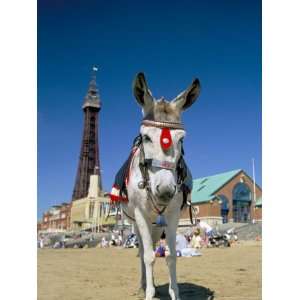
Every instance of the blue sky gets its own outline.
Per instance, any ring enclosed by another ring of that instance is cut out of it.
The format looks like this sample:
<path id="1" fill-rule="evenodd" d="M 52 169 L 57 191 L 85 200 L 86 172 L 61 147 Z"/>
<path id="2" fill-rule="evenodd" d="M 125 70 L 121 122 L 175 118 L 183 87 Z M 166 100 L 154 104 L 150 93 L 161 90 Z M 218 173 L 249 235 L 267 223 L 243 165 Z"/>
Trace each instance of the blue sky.
<path id="1" fill-rule="evenodd" d="M 133 138 L 138 134 L 141 112 L 133 97 L 131 87 L 135 74 L 141 70 L 145 73 L 152 93 L 158 98 L 163 96 L 170 100 L 189 85 L 196 76 L 201 80 L 202 92 L 198 100 L 183 116 L 187 134 L 185 141 L 185 156 L 195 178 L 235 169 L 242 168 L 250 175 L 252 174 L 251 158 L 256 158 L 256 181 L 261 185 L 261 2 L 236 0 L 196 1 L 67 1 L 39 0 L 38 5 L 38 217 L 50 206 L 71 200 L 79 154 L 83 123 L 83 113 L 81 106 L 88 87 L 92 64 L 100 65 L 97 80 L 102 102 L 102 109 L 100 113 L 100 157 L 104 188 L 109 191 L 115 174 L 128 155 Z"/>

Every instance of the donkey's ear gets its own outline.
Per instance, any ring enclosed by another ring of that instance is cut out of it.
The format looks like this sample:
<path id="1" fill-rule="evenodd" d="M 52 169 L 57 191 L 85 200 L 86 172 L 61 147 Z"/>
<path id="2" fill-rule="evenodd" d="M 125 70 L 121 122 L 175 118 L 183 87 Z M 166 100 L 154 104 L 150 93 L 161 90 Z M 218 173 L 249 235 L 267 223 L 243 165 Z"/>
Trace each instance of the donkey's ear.
<path id="1" fill-rule="evenodd" d="M 190 107 L 196 100 L 200 93 L 201 87 L 199 79 L 195 79 L 189 87 L 184 91 L 177 96 L 171 103 L 176 106 L 177 109 L 183 111 Z"/>
<path id="2" fill-rule="evenodd" d="M 138 73 L 133 83 L 133 92 L 136 99 L 139 104 L 145 109 L 152 105 L 153 103 L 153 98 L 151 92 L 148 87 L 145 77 L 143 73 Z"/>

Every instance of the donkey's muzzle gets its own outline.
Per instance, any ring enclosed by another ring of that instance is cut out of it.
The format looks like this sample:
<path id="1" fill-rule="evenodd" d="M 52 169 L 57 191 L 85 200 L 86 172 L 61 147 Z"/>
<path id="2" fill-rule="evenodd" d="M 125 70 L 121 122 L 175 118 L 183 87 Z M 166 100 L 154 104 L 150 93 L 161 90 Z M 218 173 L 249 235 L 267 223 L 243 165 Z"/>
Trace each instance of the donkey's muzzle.
<path id="1" fill-rule="evenodd" d="M 165 186 L 157 185 L 156 188 L 156 197 L 165 202 L 170 201 L 174 196 L 176 192 L 176 185 L 171 185 Z"/>

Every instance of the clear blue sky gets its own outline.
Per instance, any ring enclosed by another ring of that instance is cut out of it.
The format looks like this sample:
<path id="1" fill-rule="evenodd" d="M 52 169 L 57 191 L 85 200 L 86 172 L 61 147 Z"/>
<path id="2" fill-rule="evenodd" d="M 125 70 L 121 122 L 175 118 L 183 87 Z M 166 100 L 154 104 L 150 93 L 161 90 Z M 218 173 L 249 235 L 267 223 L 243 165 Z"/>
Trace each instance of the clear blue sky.
<path id="1" fill-rule="evenodd" d="M 138 134 L 141 112 L 133 97 L 131 87 L 135 74 L 141 70 L 145 73 L 151 90 L 157 98 L 163 96 L 170 100 L 189 85 L 194 77 L 198 77 L 202 84 L 202 93 L 199 99 L 183 116 L 187 134 L 185 141 L 186 159 L 195 178 L 240 168 L 252 175 L 251 159 L 255 157 L 257 182 L 261 185 L 261 2 L 236 0 L 200 1 L 99 1 L 94 0 L 80 1 L 38 0 L 38 17 L 38 216 L 52 205 L 70 201 L 74 184 L 82 135 L 83 119 L 82 102 L 87 90 L 92 64 L 100 65 L 97 79 L 103 105 L 100 114 L 100 157 L 104 188 L 109 191 L 115 174 L 128 155 L 133 138 Z"/>

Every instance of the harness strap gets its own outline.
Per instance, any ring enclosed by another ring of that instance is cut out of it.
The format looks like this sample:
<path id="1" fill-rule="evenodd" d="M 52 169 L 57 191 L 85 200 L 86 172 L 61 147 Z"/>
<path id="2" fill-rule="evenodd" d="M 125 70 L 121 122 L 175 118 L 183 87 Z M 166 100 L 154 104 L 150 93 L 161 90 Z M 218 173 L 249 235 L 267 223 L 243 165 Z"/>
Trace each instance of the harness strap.
<path id="1" fill-rule="evenodd" d="M 165 121 L 164 122 L 149 120 L 143 120 L 142 123 L 142 125 L 147 126 L 162 128 L 179 129 L 185 130 L 184 129 L 184 127 L 182 123 L 175 122 L 171 122 Z"/>
<path id="2" fill-rule="evenodd" d="M 140 161 L 139 165 L 142 176 L 145 183 L 146 193 L 147 191 L 147 196 L 150 200 L 154 209 L 154 211 L 160 215 L 165 211 L 166 207 L 166 206 L 161 210 L 159 209 L 155 203 L 154 195 L 152 194 L 151 189 L 149 184 L 150 180 L 146 162 L 145 157 L 144 149 L 143 147 L 143 143 L 141 143 L 140 146 Z"/>

